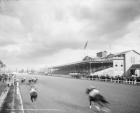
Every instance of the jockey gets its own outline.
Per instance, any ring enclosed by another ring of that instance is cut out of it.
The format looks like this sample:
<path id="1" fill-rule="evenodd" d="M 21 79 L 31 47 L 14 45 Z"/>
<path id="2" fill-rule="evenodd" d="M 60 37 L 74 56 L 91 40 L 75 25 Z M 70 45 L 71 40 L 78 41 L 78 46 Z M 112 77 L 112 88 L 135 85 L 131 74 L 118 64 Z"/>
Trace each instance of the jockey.
<path id="1" fill-rule="evenodd" d="M 89 91 L 89 96 L 90 106 L 90 110 L 91 108 L 92 101 L 95 102 L 96 100 L 96 95 L 100 94 L 99 90 L 96 89 L 95 86 L 91 86 L 88 88 L 90 92 Z M 99 110 L 99 107 L 95 106 L 98 110 Z"/>
<path id="2" fill-rule="evenodd" d="M 35 92 L 37 92 L 35 87 L 33 86 L 31 86 L 30 93 Z"/>
<path id="3" fill-rule="evenodd" d="M 91 86 L 87 89 L 89 90 L 88 96 L 89 94 L 90 108 L 91 110 L 91 106 L 92 102 L 97 103 L 101 106 L 104 104 L 107 104 L 109 102 L 100 94 L 99 90 L 96 89 L 95 86 Z M 96 109 L 100 111 L 100 110 L 99 106 L 95 105 Z"/>
<path id="4" fill-rule="evenodd" d="M 90 90 L 89 95 L 90 97 L 94 97 L 95 95 L 99 94 L 99 90 L 96 89 L 95 86 L 90 86 L 89 89 Z"/>

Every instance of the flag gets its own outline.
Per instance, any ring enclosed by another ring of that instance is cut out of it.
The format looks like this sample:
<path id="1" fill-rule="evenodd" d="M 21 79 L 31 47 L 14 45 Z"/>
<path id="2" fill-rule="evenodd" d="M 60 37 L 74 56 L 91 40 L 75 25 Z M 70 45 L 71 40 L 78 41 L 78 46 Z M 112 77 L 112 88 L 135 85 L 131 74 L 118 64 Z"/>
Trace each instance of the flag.
<path id="1" fill-rule="evenodd" d="M 87 40 L 84 46 L 84 49 L 86 49 L 88 44 L 88 42 Z"/>

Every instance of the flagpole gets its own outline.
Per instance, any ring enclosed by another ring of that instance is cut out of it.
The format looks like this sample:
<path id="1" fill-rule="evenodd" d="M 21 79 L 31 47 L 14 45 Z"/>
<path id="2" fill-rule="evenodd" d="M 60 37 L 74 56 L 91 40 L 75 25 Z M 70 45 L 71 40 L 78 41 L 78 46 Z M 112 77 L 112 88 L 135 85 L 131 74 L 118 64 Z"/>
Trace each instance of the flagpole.
<path id="1" fill-rule="evenodd" d="M 84 46 L 84 56 L 85 58 L 87 56 L 86 51 L 87 53 L 86 49 L 87 51 L 88 40 L 87 40 Z"/>
<path id="2" fill-rule="evenodd" d="M 88 40 L 87 40 L 84 46 L 84 57 L 88 56 L 87 46 L 88 44 Z M 93 62 L 89 61 L 89 76 L 90 76 L 92 72 L 91 67 L 91 63 Z M 86 52 L 87 52 L 87 53 L 86 54 Z"/>

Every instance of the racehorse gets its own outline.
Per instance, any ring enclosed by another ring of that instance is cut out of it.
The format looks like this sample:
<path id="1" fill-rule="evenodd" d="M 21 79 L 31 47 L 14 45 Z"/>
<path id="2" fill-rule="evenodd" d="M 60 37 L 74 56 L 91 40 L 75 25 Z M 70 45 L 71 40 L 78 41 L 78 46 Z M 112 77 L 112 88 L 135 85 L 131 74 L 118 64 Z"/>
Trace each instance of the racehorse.
<path id="1" fill-rule="evenodd" d="M 30 83 L 34 80 L 31 79 L 29 79 L 28 82 Z"/>
<path id="2" fill-rule="evenodd" d="M 32 78 L 27 81 L 30 83 L 36 83 L 38 80 L 38 78 Z"/>
<path id="3" fill-rule="evenodd" d="M 86 90 L 86 94 L 88 94 L 89 98 L 90 107 L 91 109 L 91 105 L 95 105 L 93 106 L 97 109 L 95 110 L 102 111 L 103 111 L 107 113 L 110 112 L 110 109 L 106 106 L 110 103 L 104 98 L 105 97 L 100 94 L 100 93 L 93 95 L 95 96 L 90 96 L 90 93 L 95 89 L 87 88 Z"/>
<path id="4" fill-rule="evenodd" d="M 36 78 L 34 78 L 33 81 L 35 83 L 39 80 Z"/>
<path id="5" fill-rule="evenodd" d="M 32 102 L 36 101 L 38 94 L 37 95 L 37 91 L 33 86 L 30 90 L 30 97 Z"/>
<path id="6" fill-rule="evenodd" d="M 26 79 L 24 78 L 22 78 L 21 81 L 21 83 L 24 83 Z"/>

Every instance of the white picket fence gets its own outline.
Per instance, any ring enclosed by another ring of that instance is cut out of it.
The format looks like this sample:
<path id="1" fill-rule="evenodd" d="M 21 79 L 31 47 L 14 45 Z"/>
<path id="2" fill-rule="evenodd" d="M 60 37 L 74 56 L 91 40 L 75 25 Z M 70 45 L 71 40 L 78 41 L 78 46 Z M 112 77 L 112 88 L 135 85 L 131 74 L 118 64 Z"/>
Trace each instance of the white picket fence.
<path id="1" fill-rule="evenodd" d="M 117 83 L 122 84 L 135 85 L 140 85 L 140 82 L 139 82 L 135 80 L 118 80 L 120 79 L 116 80 L 110 79 L 105 78 L 107 79 L 95 78 L 84 78 L 86 77 L 79 78 L 75 78 L 70 76 L 58 74 L 52 76 L 55 77 L 62 77 L 67 78 L 76 79 L 89 80 L 101 81 L 106 82 Z"/>
<path id="2" fill-rule="evenodd" d="M 140 85 L 140 82 L 139 82 L 135 80 L 121 80 L 117 79 L 119 80 L 108 79 L 94 78 L 88 78 L 88 80 L 95 80 L 107 82 L 118 83 L 125 84 L 136 85 Z"/>

